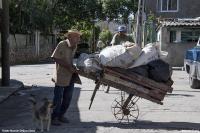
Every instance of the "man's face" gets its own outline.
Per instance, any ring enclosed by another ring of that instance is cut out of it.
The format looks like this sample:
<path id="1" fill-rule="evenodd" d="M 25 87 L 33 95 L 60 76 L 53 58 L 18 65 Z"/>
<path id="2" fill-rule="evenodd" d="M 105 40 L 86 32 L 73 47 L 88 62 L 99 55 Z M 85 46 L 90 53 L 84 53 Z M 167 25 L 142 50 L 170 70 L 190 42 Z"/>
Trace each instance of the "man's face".
<path id="1" fill-rule="evenodd" d="M 122 35 L 126 35 L 126 32 L 120 31 L 119 34 Z"/>
<path id="2" fill-rule="evenodd" d="M 72 47 L 76 47 L 77 45 L 80 41 L 80 35 L 76 33 L 72 34 L 71 33 L 68 37 L 68 39 L 69 39 L 72 46 Z"/>

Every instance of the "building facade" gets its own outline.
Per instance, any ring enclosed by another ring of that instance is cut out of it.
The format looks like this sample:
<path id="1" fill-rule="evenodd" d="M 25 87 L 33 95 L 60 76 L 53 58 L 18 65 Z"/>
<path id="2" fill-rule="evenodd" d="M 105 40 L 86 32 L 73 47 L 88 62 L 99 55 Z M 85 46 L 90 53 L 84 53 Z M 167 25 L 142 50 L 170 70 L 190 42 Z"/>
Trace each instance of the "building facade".
<path id="1" fill-rule="evenodd" d="M 146 10 L 147 14 L 154 14 L 158 20 L 157 35 L 157 40 L 160 44 L 160 46 L 161 50 L 166 51 L 168 52 L 168 56 L 167 60 L 172 66 L 177 67 L 182 67 L 184 64 L 184 57 L 187 50 L 195 46 L 197 42 L 200 35 L 200 0 L 146 0 Z"/>
<path id="2" fill-rule="evenodd" d="M 151 12 L 157 16 L 155 17 L 166 18 L 195 18 L 200 16 L 200 0 L 146 0 L 146 11 L 148 15 Z"/>

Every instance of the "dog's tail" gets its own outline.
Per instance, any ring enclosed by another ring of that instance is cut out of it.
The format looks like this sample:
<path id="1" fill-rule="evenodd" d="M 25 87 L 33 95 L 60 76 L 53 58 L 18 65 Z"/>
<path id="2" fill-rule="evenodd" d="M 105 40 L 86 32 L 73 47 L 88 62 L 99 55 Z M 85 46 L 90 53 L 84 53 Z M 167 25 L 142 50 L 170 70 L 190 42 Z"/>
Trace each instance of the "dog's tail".
<path id="1" fill-rule="evenodd" d="M 32 93 L 28 99 L 33 105 L 36 105 L 36 100 L 35 95 L 32 95 Z"/>

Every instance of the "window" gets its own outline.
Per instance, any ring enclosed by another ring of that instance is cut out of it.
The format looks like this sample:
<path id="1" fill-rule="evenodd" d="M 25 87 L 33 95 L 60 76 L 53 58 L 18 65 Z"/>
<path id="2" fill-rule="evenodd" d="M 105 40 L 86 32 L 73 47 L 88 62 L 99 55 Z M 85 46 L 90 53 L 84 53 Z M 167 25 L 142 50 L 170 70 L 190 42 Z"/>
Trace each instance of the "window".
<path id="1" fill-rule="evenodd" d="M 169 0 L 168 3 L 169 1 L 168 6 L 168 10 L 176 11 L 178 8 L 177 9 L 178 4 L 178 0 Z"/>
<path id="2" fill-rule="evenodd" d="M 161 12 L 178 12 L 178 10 L 179 0 L 157 0 L 157 10 Z"/>
<path id="3" fill-rule="evenodd" d="M 200 31 L 182 31 L 181 34 L 181 41 L 184 42 L 197 42 L 200 34 Z"/>
<path id="4" fill-rule="evenodd" d="M 170 31 L 170 43 L 172 43 L 176 42 L 176 31 Z"/>

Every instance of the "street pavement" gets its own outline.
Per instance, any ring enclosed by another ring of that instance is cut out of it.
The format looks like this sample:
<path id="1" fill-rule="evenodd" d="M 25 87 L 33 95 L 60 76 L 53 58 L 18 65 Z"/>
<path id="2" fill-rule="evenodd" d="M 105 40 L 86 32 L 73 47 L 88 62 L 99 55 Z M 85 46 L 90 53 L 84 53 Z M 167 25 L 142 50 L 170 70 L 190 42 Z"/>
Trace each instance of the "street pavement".
<path id="1" fill-rule="evenodd" d="M 200 133 L 200 90 L 196 89 L 192 89 L 189 87 L 188 76 L 185 71 L 179 71 L 175 70 L 173 74 L 174 85 L 173 86 L 174 89 L 172 94 L 168 94 L 165 98 L 162 105 L 156 104 L 144 99 L 140 99 L 137 103 L 139 110 L 139 117 L 137 123 L 125 124 L 119 123 L 112 114 L 111 106 L 116 97 L 120 97 L 121 92 L 113 88 L 107 93 L 104 92 L 104 87 L 101 87 L 97 93 L 92 106 L 90 110 L 88 109 L 91 96 L 95 86 L 94 81 L 81 77 L 82 85 L 75 85 L 75 88 L 72 101 L 69 109 L 66 115 L 71 122 L 67 124 L 62 124 L 62 126 L 51 126 L 50 133 L 134 133 Z M 17 92 L 7 99 L 5 103 L 0 104 L 0 132 L 36 132 L 32 120 L 32 115 L 30 103 L 27 100 L 30 94 L 35 94 L 39 100 L 45 97 L 52 99 L 53 95 L 53 89 L 54 85 L 51 79 L 53 72 L 54 64 L 41 64 L 37 65 L 19 65 L 11 67 L 11 78 L 16 79 L 23 82 L 25 89 Z"/>

